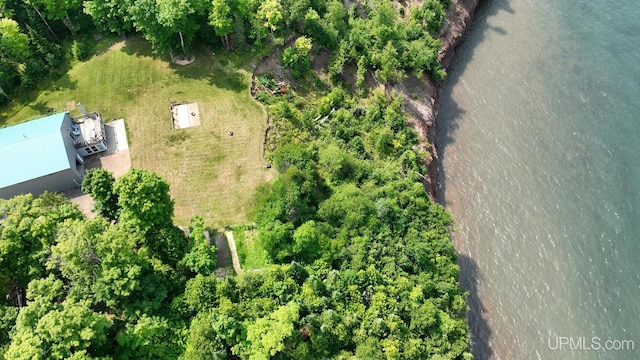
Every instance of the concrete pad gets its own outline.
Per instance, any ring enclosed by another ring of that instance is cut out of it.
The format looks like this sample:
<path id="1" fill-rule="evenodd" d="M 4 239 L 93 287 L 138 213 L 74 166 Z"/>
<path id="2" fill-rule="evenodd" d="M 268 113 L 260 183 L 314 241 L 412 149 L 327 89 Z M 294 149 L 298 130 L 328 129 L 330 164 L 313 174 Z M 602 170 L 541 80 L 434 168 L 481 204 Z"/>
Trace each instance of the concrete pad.
<path id="1" fill-rule="evenodd" d="M 107 140 L 107 146 L 108 148 L 107 153 L 110 154 L 116 153 L 122 150 L 128 149 L 128 141 L 125 127 L 123 118 L 122 119 L 114 120 L 105 124 L 105 129 Z"/>
<path id="2" fill-rule="evenodd" d="M 88 169 L 93 168 L 102 168 L 111 172 L 116 178 L 126 173 L 131 167 L 131 160 L 126 131 L 123 119 L 118 119 L 105 124 L 105 130 L 107 141 L 107 151 L 87 158 L 85 161 L 85 165 Z"/>
<path id="3" fill-rule="evenodd" d="M 114 177 L 117 178 L 123 175 L 131 168 L 131 164 L 130 151 L 126 149 L 114 154 L 107 154 L 103 156 L 97 157 L 85 163 L 88 168 L 102 168 L 109 171 L 113 173 Z"/>
<path id="4" fill-rule="evenodd" d="M 199 108 L 197 103 L 189 103 L 187 104 L 175 104 L 171 106 L 173 126 L 174 129 L 179 129 L 191 127 L 200 125 L 200 119 Z"/>

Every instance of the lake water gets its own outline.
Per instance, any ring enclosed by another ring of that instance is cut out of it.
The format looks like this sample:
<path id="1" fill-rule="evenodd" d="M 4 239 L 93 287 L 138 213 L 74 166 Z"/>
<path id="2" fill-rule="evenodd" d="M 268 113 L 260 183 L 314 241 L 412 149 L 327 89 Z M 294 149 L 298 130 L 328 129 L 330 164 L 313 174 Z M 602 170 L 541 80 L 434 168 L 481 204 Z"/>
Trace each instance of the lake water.
<path id="1" fill-rule="evenodd" d="M 463 286 L 470 290 L 470 322 L 475 359 L 640 359 L 640 130 L 640 6 L 633 0 L 608 1 L 488 0 L 481 6 L 467 39 L 459 49 L 441 97 L 438 143 L 442 168 L 440 199 L 456 218 L 455 245 L 459 253 Z"/>

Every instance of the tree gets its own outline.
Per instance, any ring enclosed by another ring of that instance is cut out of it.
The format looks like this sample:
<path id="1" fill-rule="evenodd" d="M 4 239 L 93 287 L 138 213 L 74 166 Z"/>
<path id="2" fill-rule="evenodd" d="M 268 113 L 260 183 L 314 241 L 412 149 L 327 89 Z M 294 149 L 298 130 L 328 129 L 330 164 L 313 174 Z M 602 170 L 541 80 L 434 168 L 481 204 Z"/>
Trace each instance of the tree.
<path id="1" fill-rule="evenodd" d="M 249 344 L 248 353 L 250 359 L 269 359 L 286 349 L 285 341 L 294 335 L 295 326 L 299 318 L 299 307 L 295 302 L 291 302 L 286 305 L 280 307 L 266 317 L 259 318 L 247 325 L 247 341 Z"/>
<path id="2" fill-rule="evenodd" d="M 336 184 L 338 184 L 345 180 L 353 177 L 356 169 L 353 158 L 338 146 L 334 144 L 330 144 L 321 148 L 319 152 L 319 160 L 318 162 L 324 171 L 329 182 Z"/>
<path id="3" fill-rule="evenodd" d="M 213 27 L 216 34 L 221 37 L 224 46 L 227 51 L 230 50 L 228 35 L 233 31 L 233 19 L 231 11 L 231 8 L 226 0 L 212 0 L 212 9 L 209 15 L 209 24 Z"/>
<path id="4" fill-rule="evenodd" d="M 202 216 L 195 216 L 191 219 L 190 234 L 192 245 L 191 251 L 185 255 L 182 264 L 188 269 L 198 274 L 207 275 L 213 272 L 216 266 L 216 251 L 215 246 L 209 245 L 203 233 L 205 231 Z"/>
<path id="5" fill-rule="evenodd" d="M 273 33 L 277 28 L 279 24 L 283 19 L 283 11 L 281 3 L 277 0 L 264 0 L 259 7 L 257 14 L 258 18 L 264 20 L 263 26 L 269 29 Z"/>
<path id="6" fill-rule="evenodd" d="M 373 40 L 373 48 L 370 52 L 372 60 L 378 53 L 382 52 L 390 42 L 393 47 L 397 47 L 399 43 L 405 35 L 399 30 L 403 27 L 398 26 L 397 11 L 390 1 L 376 1 L 375 6 L 365 26 L 366 31 Z M 387 81 L 380 81 L 383 83 Z"/>
<path id="7" fill-rule="evenodd" d="M 158 21 L 159 7 L 155 0 L 135 0 L 129 9 L 129 13 L 134 26 L 139 31 L 143 33 L 144 38 L 151 42 L 154 52 L 159 53 L 165 52 L 171 48 L 172 43 L 171 39 L 175 32 L 171 29 L 163 25 Z"/>
<path id="8" fill-rule="evenodd" d="M 323 190 L 323 184 L 319 182 L 316 172 L 313 170 L 302 171 L 295 166 L 291 166 L 272 183 L 265 186 L 259 193 L 256 202 L 256 218 L 259 226 L 270 226 L 276 219 L 283 223 L 290 222 L 297 226 L 310 219 L 314 213 L 318 200 L 317 194 Z"/>
<path id="9" fill-rule="evenodd" d="M 324 257 L 328 260 L 330 260 L 330 240 L 327 235 L 328 231 L 326 224 L 320 223 L 310 220 L 298 227 L 293 234 L 293 242 L 291 251 L 292 251 L 294 259 L 308 263 L 310 263 L 317 259 Z"/>
<path id="10" fill-rule="evenodd" d="M 309 70 L 311 62 L 310 61 L 309 56 L 312 46 L 311 39 L 305 36 L 301 36 L 295 40 L 295 45 L 284 50 L 282 54 L 282 64 L 292 70 L 294 76 L 299 77 Z"/>
<path id="11" fill-rule="evenodd" d="M 4 56 L 16 62 L 21 62 L 30 56 L 29 42 L 29 37 L 25 34 L 21 32 L 17 22 L 11 19 L 5 18 L 0 18 L 0 57 Z"/>
<path id="12" fill-rule="evenodd" d="M 91 310 L 87 301 L 79 302 L 67 300 L 58 305 L 49 303 L 44 298 L 30 303 L 28 307 L 22 309 L 16 323 L 15 333 L 5 355 L 9 359 L 40 359 L 45 354 L 48 359 L 90 358 L 101 355 L 100 347 L 107 342 L 107 331 L 111 325 L 111 321 L 104 316 Z M 34 312 L 34 308 L 38 308 L 40 315 Z"/>
<path id="13" fill-rule="evenodd" d="M 6 217 L 0 225 L 0 284 L 4 285 L 1 290 L 5 295 L 10 293 L 18 306 L 23 306 L 24 291 L 29 281 L 42 277 L 45 273 L 45 264 L 50 252 L 50 247 L 55 241 L 55 236 L 58 224 L 66 219 L 81 219 L 82 215 L 78 208 L 62 196 L 58 194 L 45 193 L 35 199 L 31 194 L 18 196 L 7 200 L 0 199 L 0 216 Z"/>
<path id="14" fill-rule="evenodd" d="M 101 168 L 96 169 L 88 169 L 82 182 L 82 191 L 86 194 L 90 194 L 95 203 L 94 210 L 107 219 L 114 221 L 118 219 L 119 212 L 118 197 L 113 188 L 114 186 L 115 180 L 111 172 Z"/>
<path id="15" fill-rule="evenodd" d="M 130 9 L 133 4 L 133 0 L 91 0 L 83 2 L 84 12 L 92 17 L 94 21 L 102 30 L 111 32 L 113 33 L 122 34 L 126 31 L 131 31 L 133 27 L 131 20 Z"/>
<path id="16" fill-rule="evenodd" d="M 193 16 L 199 15 L 204 11 L 205 5 L 205 0 L 156 0 L 157 10 L 157 19 L 158 23 L 173 32 L 179 35 L 183 55 L 187 53 L 185 43 L 189 43 L 199 27 L 199 22 L 193 20 Z"/>
<path id="17" fill-rule="evenodd" d="M 81 1 L 79 0 L 29 0 L 29 3 L 40 13 L 37 6 L 42 6 L 44 10 L 43 12 L 46 18 L 52 20 L 61 20 L 71 33 L 73 35 L 75 35 L 74 27 L 69 17 L 69 14 L 76 14 L 80 13 Z M 49 26 L 46 22 L 43 17 L 44 22 Z"/>
<path id="18" fill-rule="evenodd" d="M 317 1 L 307 0 L 279 0 L 282 6 L 283 12 L 283 19 L 285 24 L 287 28 L 294 31 L 298 30 L 301 22 L 303 20 L 306 13 L 309 9 L 317 8 L 319 4 Z"/>
<path id="19" fill-rule="evenodd" d="M 197 315 L 192 321 L 189 329 L 189 333 L 186 344 L 186 349 L 184 353 L 181 357 L 182 360 L 197 360 L 201 359 L 222 360 L 229 357 L 222 340 L 212 325 L 212 316 L 208 311 Z"/>
<path id="20" fill-rule="evenodd" d="M 129 359 L 133 358 L 140 359 L 176 359 L 183 352 L 183 348 L 176 342 L 177 337 L 171 325 L 165 318 L 154 316 L 148 316 L 145 314 L 134 324 L 127 324 L 125 330 L 116 336 L 118 344 L 116 351 L 116 359 Z"/>
<path id="21" fill-rule="evenodd" d="M 324 18 L 330 28 L 334 29 L 338 34 L 340 36 L 344 36 L 347 31 L 348 22 L 347 19 L 347 12 L 344 5 L 344 2 L 340 0 L 330 0 L 327 4 L 327 11 Z"/>
<path id="22" fill-rule="evenodd" d="M 404 74 L 402 70 L 398 52 L 392 42 L 388 42 L 381 52 L 374 54 L 374 61 L 379 64 L 379 68 L 375 72 L 378 81 L 383 84 L 389 82 L 390 80 L 399 81 L 404 78 Z"/>
<path id="23" fill-rule="evenodd" d="M 423 2 L 421 6 L 413 8 L 411 12 L 411 20 L 419 22 L 429 33 L 437 35 L 440 31 L 443 22 L 445 17 L 445 8 L 440 0 L 428 0 Z"/>
<path id="24" fill-rule="evenodd" d="M 310 151 L 300 144 L 286 143 L 277 148 L 273 156 L 273 160 L 278 171 L 282 173 L 286 172 L 292 165 L 299 169 L 307 171 L 313 171 L 315 165 L 313 161 L 313 157 Z"/>
<path id="25" fill-rule="evenodd" d="M 140 291 L 142 278 L 150 265 L 145 261 L 145 251 L 137 251 L 139 244 L 143 243 L 143 236 L 135 229 L 118 224 L 110 226 L 107 230 L 103 232 L 96 243 L 96 255 L 100 258 L 99 266 L 92 289 L 94 303 L 103 302 L 116 312 L 121 312 L 129 302 L 142 302 L 142 298 L 136 298 L 132 296 Z"/>
<path id="26" fill-rule="evenodd" d="M 367 225 L 368 219 L 374 212 L 374 204 L 367 192 L 351 183 L 336 187 L 332 196 L 321 204 L 318 213 L 318 215 L 336 228 L 347 230 L 357 231 Z"/>
<path id="27" fill-rule="evenodd" d="M 150 255 L 159 259 L 164 263 L 176 269 L 177 264 L 183 259 L 185 252 L 189 250 L 190 246 L 187 238 L 182 230 L 172 224 L 167 225 L 159 228 L 153 228 L 149 230 L 145 236 L 145 244 L 149 251 Z"/>
<path id="28" fill-rule="evenodd" d="M 0 305 L 0 355 L 2 355 L 2 347 L 3 347 L 10 343 L 10 333 L 12 329 L 15 325 L 19 310 L 17 307 L 10 306 Z"/>
<path id="29" fill-rule="evenodd" d="M 218 306 L 219 295 L 217 291 L 218 282 L 214 276 L 204 276 L 198 273 L 194 278 L 190 279 L 186 284 L 184 295 L 184 301 L 189 308 L 196 312 L 201 312 Z"/>
<path id="30" fill-rule="evenodd" d="M 309 9 L 304 18 L 304 34 L 311 37 L 315 43 L 330 50 L 334 50 L 337 46 L 338 31 L 335 29 L 324 25 L 320 18 L 319 14 L 313 9 Z"/>
<path id="31" fill-rule="evenodd" d="M 120 222 L 131 222 L 136 228 L 140 229 L 145 233 L 155 227 L 160 228 L 172 224 L 172 219 L 174 207 L 174 202 L 169 195 L 169 184 L 164 180 L 154 173 L 144 170 L 136 169 L 132 169 L 116 181 L 113 189 L 118 196 L 118 203 L 121 210 Z"/>
<path id="32" fill-rule="evenodd" d="M 102 234 L 110 225 L 103 219 L 98 218 L 91 220 L 67 220 L 58 227 L 57 236 L 58 243 L 51 247 L 51 255 L 47 263 L 47 268 L 58 270 L 64 278 L 68 280 L 72 285 L 68 296 L 76 299 L 91 298 L 93 286 L 101 272 L 102 255 L 99 250 L 99 242 Z"/>
<path id="33" fill-rule="evenodd" d="M 287 262 L 291 260 L 292 252 L 291 245 L 294 225 L 290 223 L 283 223 L 276 219 L 274 222 L 263 227 L 260 230 L 257 241 L 260 246 L 265 250 L 271 259 L 280 262 Z"/>

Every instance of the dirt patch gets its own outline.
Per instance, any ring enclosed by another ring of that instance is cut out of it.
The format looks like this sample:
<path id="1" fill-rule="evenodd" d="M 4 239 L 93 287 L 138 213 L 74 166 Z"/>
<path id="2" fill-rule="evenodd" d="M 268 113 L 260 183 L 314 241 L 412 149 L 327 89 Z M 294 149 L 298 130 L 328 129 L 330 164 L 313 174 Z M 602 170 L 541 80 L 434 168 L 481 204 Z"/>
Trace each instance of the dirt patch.
<path id="1" fill-rule="evenodd" d="M 408 119 L 407 125 L 415 130 L 418 134 L 420 139 L 424 141 L 428 138 L 428 130 L 430 126 L 433 126 L 435 117 L 435 97 L 437 89 L 433 84 L 420 79 L 414 76 L 410 76 L 401 83 L 395 86 L 395 90 L 402 94 Z M 428 150 L 425 144 L 421 144 L 422 150 Z"/>
<path id="2" fill-rule="evenodd" d="M 112 43 L 110 47 L 109 46 L 109 50 L 114 51 L 120 50 L 126 45 L 125 41 L 120 41 L 118 42 Z"/>
<path id="3" fill-rule="evenodd" d="M 193 56 L 186 57 L 182 55 L 176 56 L 175 58 L 172 54 L 171 56 L 172 58 L 172 62 L 179 65 L 188 65 L 194 62 L 195 62 L 195 56 L 191 55 Z"/>
<path id="4" fill-rule="evenodd" d="M 257 76 L 263 74 L 273 74 L 276 79 L 285 79 L 288 75 L 286 71 L 280 62 L 281 55 L 281 51 L 277 51 L 272 54 L 266 57 L 259 61 L 259 63 L 254 67 L 253 74 Z"/>
<path id="5" fill-rule="evenodd" d="M 457 0 L 452 2 L 451 6 L 447 10 L 445 19 L 439 39 L 444 43 L 438 54 L 438 60 L 444 69 L 449 68 L 455 54 L 455 49 L 461 42 L 469 26 L 468 25 L 480 0 Z"/>
<path id="6" fill-rule="evenodd" d="M 437 150 L 434 145 L 437 135 L 435 121 L 437 110 L 437 105 L 436 100 L 438 96 L 438 87 L 432 82 L 423 80 L 411 75 L 401 83 L 396 85 L 394 88 L 402 97 L 404 101 L 404 108 L 408 116 L 406 125 L 415 130 L 420 141 L 418 147 L 427 154 L 425 161 L 428 171 L 423 177 L 425 189 L 431 198 L 435 199 L 437 187 L 437 179 L 438 157 Z"/>
<path id="7" fill-rule="evenodd" d="M 324 82 L 328 82 L 328 76 L 327 71 L 330 59 L 330 55 L 328 51 L 323 49 L 315 56 L 311 62 L 311 68 L 320 79 Z"/>

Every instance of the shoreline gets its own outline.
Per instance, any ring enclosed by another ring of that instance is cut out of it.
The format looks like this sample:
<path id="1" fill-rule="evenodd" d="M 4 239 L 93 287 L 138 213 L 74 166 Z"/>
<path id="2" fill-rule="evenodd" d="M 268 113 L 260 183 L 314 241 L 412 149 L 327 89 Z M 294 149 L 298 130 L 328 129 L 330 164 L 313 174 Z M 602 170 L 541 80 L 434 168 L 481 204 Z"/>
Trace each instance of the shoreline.
<path id="1" fill-rule="evenodd" d="M 408 125 L 416 131 L 421 142 L 420 148 L 428 153 L 425 163 L 427 167 L 427 172 L 424 177 L 425 190 L 433 201 L 439 202 L 437 195 L 439 188 L 439 165 L 438 150 L 435 145 L 438 134 L 436 119 L 439 109 L 439 98 L 445 82 L 426 79 L 426 84 L 418 85 L 415 79 L 409 78 L 394 87 L 395 90 L 404 95 L 405 103 L 405 111 L 409 114 Z M 443 44 L 437 57 L 443 69 L 448 72 L 458 46 L 462 43 L 471 24 L 476 10 L 481 0 L 452 0 L 451 6 L 447 9 L 446 16 L 439 38 Z M 414 99 L 413 90 L 417 90 L 425 95 Z"/>

